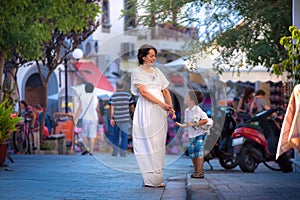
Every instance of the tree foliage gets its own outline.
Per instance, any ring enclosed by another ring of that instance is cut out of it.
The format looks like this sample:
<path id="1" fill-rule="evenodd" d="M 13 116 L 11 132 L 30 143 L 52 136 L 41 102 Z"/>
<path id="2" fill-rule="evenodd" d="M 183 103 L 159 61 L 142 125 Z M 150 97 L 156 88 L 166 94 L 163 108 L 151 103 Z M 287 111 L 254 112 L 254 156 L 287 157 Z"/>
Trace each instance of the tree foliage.
<path id="1" fill-rule="evenodd" d="M 281 37 L 288 33 L 288 28 L 292 22 L 291 20 L 292 12 L 291 0 L 280 1 L 282 0 L 263 1 L 245 0 L 246 1 L 230 0 L 219 4 L 220 2 L 216 0 L 215 3 L 222 10 L 229 10 L 228 14 L 215 17 L 221 22 L 223 18 L 240 19 L 239 23 L 234 26 L 222 27 L 215 36 L 211 42 L 215 42 L 217 49 L 220 54 L 216 68 L 221 72 L 225 69 L 221 67 L 225 64 L 238 71 L 240 67 L 245 66 L 250 69 L 256 66 L 261 65 L 271 70 L 273 64 L 281 62 L 287 56 L 286 52 L 279 42 Z"/>
<path id="2" fill-rule="evenodd" d="M 75 1 L 63 0 L 56 1 L 16 0 L 12 1 L 4 0 L 0 4 L 0 10 L 1 14 L 0 19 L 1 26 L 0 33 L 0 83 L 1 81 L 5 61 L 14 63 L 22 61 L 21 65 L 27 61 L 36 61 L 37 65 L 40 69 L 39 61 L 42 60 L 49 70 L 47 77 L 43 77 L 41 73 L 39 74 L 45 88 L 47 86 L 47 82 L 51 74 L 69 53 L 75 49 L 78 44 L 79 44 L 95 31 L 99 24 L 96 20 L 96 16 L 100 13 L 100 7 L 91 0 L 81 1 L 83 0 L 73 0 Z M 64 48 L 64 52 L 60 51 Z M 0 97 L 2 92 L 0 89 Z"/>
<path id="3" fill-rule="evenodd" d="M 152 26 L 150 19 L 154 17 L 156 25 L 170 20 L 175 24 L 186 24 L 197 27 L 199 31 L 200 48 L 209 49 L 206 47 L 215 47 L 210 49 L 218 52 L 219 57 L 216 59 L 215 68 L 221 73 L 229 67 L 236 71 L 243 66 L 250 68 L 260 65 L 264 66 L 270 70 L 273 64 L 281 62 L 287 55 L 286 50 L 278 43 L 281 37 L 288 34 L 288 28 L 291 24 L 292 4 L 292 0 L 274 0 L 268 1 L 246 0 L 241 1 L 239 0 L 152 0 L 148 1 L 141 1 L 134 7 L 128 11 L 123 11 L 123 16 L 134 12 L 134 9 L 138 10 L 145 9 L 144 15 L 137 15 L 137 24 L 141 24 L 147 26 Z M 136 0 L 129 0 L 132 4 Z"/>
<path id="4" fill-rule="evenodd" d="M 159 24 L 162 24 L 167 22 L 171 22 L 175 27 L 185 22 L 188 16 L 187 13 L 182 12 L 184 5 L 194 1 L 192 0 L 151 0 L 145 1 L 131 0 L 127 0 L 126 5 L 126 9 L 122 10 L 121 18 L 122 17 L 126 16 L 130 17 L 135 16 L 136 25 L 140 25 L 152 28 Z"/>
<path id="5" fill-rule="evenodd" d="M 50 0 L 41 1 L 35 0 L 3 0 L 0 4 L 0 21 L 1 25 L 0 34 L 0 83 L 2 83 L 2 76 L 5 62 L 14 63 L 16 67 L 28 61 L 32 61 L 36 63 L 42 84 L 45 90 L 45 110 L 42 122 L 44 124 L 45 116 L 47 111 L 48 81 L 51 75 L 57 67 L 79 44 L 90 36 L 96 29 L 99 25 L 96 17 L 100 13 L 100 7 L 92 0 L 58 0 L 54 1 Z M 40 64 L 42 60 L 43 65 L 47 67 L 48 71 L 47 75 L 43 76 Z M 0 88 L 0 99 L 2 102 L 2 88 Z M 43 131 L 43 126 L 41 126 L 41 134 Z"/>
<path id="6" fill-rule="evenodd" d="M 288 57 L 280 63 L 278 64 L 274 64 L 273 69 L 275 74 L 280 75 L 284 74 L 283 73 L 283 72 L 287 72 L 288 78 L 292 78 L 294 82 L 294 86 L 295 85 L 300 83 L 300 29 L 294 26 L 289 26 L 290 35 L 286 36 L 284 36 L 280 39 L 280 43 L 288 52 Z"/>

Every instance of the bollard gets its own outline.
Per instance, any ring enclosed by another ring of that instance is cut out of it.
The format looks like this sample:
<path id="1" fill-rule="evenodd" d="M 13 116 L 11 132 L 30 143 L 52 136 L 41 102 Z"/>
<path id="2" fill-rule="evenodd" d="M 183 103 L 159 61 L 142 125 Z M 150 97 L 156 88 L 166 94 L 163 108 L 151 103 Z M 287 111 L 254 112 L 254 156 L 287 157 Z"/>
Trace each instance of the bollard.
<path id="1" fill-rule="evenodd" d="M 34 147 L 36 147 L 35 151 L 34 149 L 35 153 L 39 153 L 40 151 L 40 136 L 39 131 L 35 131 L 33 132 L 34 140 Z"/>

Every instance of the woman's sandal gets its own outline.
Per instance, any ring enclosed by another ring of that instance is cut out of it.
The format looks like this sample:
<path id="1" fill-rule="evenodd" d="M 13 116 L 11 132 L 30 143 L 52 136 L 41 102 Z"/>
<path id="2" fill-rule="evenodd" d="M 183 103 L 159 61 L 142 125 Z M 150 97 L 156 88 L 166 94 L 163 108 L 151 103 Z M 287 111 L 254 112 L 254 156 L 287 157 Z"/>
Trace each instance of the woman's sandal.
<path id="1" fill-rule="evenodd" d="M 201 179 L 204 178 L 204 172 L 202 171 L 200 172 L 196 171 L 191 174 L 191 178 L 197 178 Z"/>
<path id="2" fill-rule="evenodd" d="M 166 187 L 166 184 L 165 183 L 161 183 L 159 187 Z"/>
<path id="3" fill-rule="evenodd" d="M 166 184 L 164 183 L 162 183 L 158 186 L 157 186 L 144 185 L 144 187 L 148 187 L 157 188 L 161 187 L 165 188 L 166 186 Z"/>

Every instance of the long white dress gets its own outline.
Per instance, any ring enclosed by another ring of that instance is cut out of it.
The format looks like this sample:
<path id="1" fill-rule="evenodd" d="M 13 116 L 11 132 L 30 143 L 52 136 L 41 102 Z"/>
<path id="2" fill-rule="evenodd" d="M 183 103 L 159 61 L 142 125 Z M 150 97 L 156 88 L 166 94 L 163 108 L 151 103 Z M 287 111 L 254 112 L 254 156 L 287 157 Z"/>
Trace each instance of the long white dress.
<path id="1" fill-rule="evenodd" d="M 167 112 L 163 110 L 160 106 L 149 101 L 140 95 L 139 94 L 135 84 L 140 84 L 145 86 L 149 92 L 162 101 L 165 102 L 163 95 L 161 91 L 168 86 L 169 82 L 158 68 L 154 68 L 155 73 L 151 74 L 144 71 L 142 68 L 138 67 L 132 72 L 131 79 L 131 92 L 135 95 L 139 95 L 136 105 L 133 121 L 133 128 L 132 132 L 134 153 L 139 166 L 139 168 L 143 178 L 144 184 L 148 186 L 159 186 L 163 181 L 163 172 L 165 153 L 165 148 L 167 129 Z"/>

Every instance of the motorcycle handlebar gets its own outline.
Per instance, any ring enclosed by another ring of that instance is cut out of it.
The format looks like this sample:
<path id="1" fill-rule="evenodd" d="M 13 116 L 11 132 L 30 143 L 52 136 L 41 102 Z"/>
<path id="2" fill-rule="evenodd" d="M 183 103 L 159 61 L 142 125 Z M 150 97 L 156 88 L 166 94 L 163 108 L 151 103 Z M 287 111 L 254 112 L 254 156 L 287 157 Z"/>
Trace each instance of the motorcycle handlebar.
<path id="1" fill-rule="evenodd" d="M 253 122 L 258 121 L 269 116 L 273 113 L 278 111 L 280 109 L 276 108 L 272 108 L 272 109 L 262 111 L 258 113 L 253 117 L 248 120 L 251 122 Z"/>

